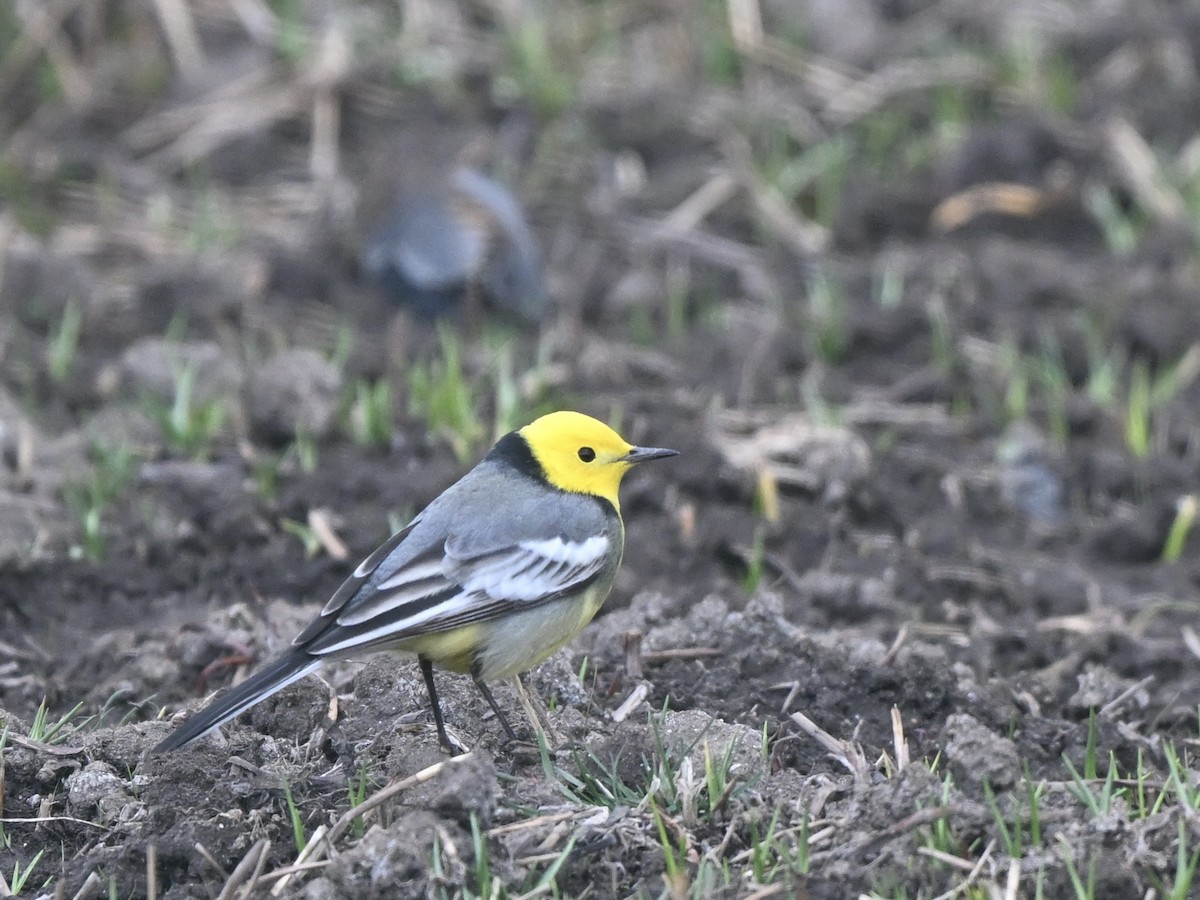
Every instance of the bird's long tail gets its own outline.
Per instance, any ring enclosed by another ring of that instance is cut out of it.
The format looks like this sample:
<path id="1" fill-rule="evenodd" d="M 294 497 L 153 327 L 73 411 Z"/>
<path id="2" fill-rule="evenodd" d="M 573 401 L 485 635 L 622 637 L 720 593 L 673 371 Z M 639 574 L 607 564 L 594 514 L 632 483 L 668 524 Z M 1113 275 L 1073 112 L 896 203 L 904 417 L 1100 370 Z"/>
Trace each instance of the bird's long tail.
<path id="1" fill-rule="evenodd" d="M 320 665 L 322 660 L 297 647 L 286 653 L 266 668 L 258 672 L 239 685 L 231 689 L 191 717 L 153 749 L 154 753 L 172 751 L 182 747 L 238 715 L 313 671 Z"/>

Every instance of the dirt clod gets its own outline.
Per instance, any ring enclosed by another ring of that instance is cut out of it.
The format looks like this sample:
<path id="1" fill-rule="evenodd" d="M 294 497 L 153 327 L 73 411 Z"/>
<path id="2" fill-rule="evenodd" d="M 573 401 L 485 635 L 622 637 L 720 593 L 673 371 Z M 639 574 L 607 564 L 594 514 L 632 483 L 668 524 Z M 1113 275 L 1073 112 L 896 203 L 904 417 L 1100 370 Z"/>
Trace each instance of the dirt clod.
<path id="1" fill-rule="evenodd" d="M 995 734 L 970 715 L 958 714 L 948 717 L 945 727 L 944 754 L 959 785 L 976 792 L 985 781 L 995 790 L 1009 789 L 1020 776 L 1020 758 L 1016 744 L 1010 739 Z"/>

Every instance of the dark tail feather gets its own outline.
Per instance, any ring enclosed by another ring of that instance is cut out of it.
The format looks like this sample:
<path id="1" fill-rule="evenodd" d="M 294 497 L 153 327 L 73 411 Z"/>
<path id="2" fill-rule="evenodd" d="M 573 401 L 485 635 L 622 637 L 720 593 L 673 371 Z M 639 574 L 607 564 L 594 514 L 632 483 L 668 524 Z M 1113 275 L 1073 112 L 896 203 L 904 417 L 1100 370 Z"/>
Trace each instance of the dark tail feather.
<path id="1" fill-rule="evenodd" d="M 320 665 L 321 660 L 300 649 L 293 649 L 271 664 L 194 714 L 155 748 L 152 753 L 160 753 L 178 749 L 233 718 L 314 670 Z"/>

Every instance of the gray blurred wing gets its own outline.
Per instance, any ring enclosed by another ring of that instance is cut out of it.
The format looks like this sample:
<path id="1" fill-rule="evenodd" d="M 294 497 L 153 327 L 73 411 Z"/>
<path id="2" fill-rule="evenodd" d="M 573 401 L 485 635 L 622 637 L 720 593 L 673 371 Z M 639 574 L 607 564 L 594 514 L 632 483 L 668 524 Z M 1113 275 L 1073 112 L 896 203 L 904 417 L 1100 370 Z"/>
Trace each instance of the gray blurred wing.
<path id="1" fill-rule="evenodd" d="M 423 191 L 401 198 L 387 221 L 372 236 L 364 252 L 364 264 L 377 279 L 391 270 L 417 290 L 439 289 L 465 283 L 477 271 L 485 256 L 488 238 L 486 228 L 469 217 L 460 215 L 448 194 Z"/>

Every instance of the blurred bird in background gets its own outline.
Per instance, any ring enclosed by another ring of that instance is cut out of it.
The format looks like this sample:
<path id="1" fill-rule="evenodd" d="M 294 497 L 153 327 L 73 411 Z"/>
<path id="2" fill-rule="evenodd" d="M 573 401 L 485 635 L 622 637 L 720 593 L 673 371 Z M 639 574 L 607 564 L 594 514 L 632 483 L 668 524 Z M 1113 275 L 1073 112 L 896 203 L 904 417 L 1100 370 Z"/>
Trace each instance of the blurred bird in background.
<path id="1" fill-rule="evenodd" d="M 1061 475 L 1057 472 L 1051 442 L 1034 424 L 1017 419 L 1007 427 L 997 443 L 995 454 L 999 467 L 999 484 L 1001 496 L 1005 503 L 1022 514 L 1036 534 L 1049 535 L 1060 530 L 1068 521 L 1066 490 Z"/>
<path id="2" fill-rule="evenodd" d="M 532 323 L 542 318 L 548 303 L 542 282 L 541 258 L 534 235 L 515 196 L 508 188 L 473 168 L 461 167 L 453 169 L 443 183 L 405 190 L 369 236 L 362 254 L 364 268 L 394 302 L 410 307 L 429 319 L 455 314 L 476 295 L 490 306 Z"/>

